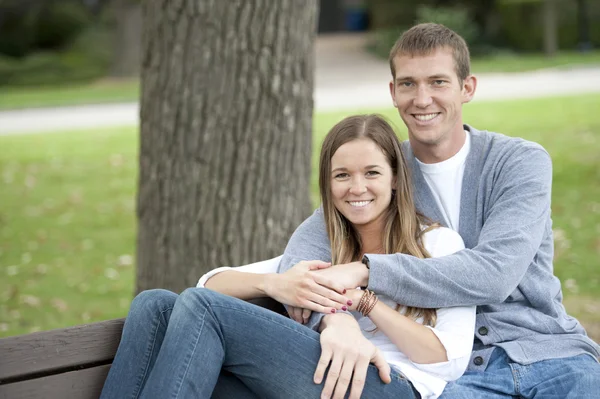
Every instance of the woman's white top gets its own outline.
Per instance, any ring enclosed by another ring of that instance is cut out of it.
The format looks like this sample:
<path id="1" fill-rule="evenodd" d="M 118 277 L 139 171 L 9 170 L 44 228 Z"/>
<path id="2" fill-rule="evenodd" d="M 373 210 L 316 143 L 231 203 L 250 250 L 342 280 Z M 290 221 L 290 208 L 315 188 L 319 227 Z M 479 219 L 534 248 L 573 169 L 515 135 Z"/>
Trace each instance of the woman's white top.
<path id="1" fill-rule="evenodd" d="M 427 364 L 421 364 L 413 362 L 394 345 L 387 336 L 380 331 L 368 332 L 377 329 L 368 317 L 363 317 L 359 312 L 352 312 L 359 324 L 365 337 L 380 349 L 386 360 L 391 366 L 409 379 L 423 398 L 436 398 L 440 396 L 447 382 L 458 379 L 465 371 L 469 361 L 473 343 L 475 326 L 475 306 L 443 308 L 437 311 L 437 321 L 435 327 L 429 327 L 437 336 L 445 348 L 448 361 L 439 363 Z M 452 254 L 464 248 L 464 244 L 460 236 L 455 231 L 441 227 L 432 230 L 424 234 L 423 241 L 425 247 L 432 257 L 439 257 Z M 197 287 L 203 287 L 208 279 L 218 273 L 229 270 L 253 273 L 277 273 L 280 257 L 239 267 L 221 267 L 208 272 L 200 278 Z M 378 298 L 392 308 L 396 308 L 396 303 L 384 295 L 378 295 Z M 416 322 L 422 323 L 422 319 L 417 319 Z"/>

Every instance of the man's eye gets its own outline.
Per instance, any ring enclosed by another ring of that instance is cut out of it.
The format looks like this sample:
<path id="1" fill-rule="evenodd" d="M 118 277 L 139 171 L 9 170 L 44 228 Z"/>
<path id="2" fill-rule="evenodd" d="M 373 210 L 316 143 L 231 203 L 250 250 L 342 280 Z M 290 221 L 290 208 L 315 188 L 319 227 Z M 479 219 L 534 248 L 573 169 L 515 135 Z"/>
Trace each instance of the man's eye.
<path id="1" fill-rule="evenodd" d="M 412 86 L 412 82 L 410 82 L 404 81 L 406 82 L 402 82 L 401 81 L 400 86 L 404 87 L 408 87 Z"/>
<path id="2" fill-rule="evenodd" d="M 446 82 L 443 80 L 435 80 L 434 83 L 435 85 L 439 86 L 444 84 Z"/>

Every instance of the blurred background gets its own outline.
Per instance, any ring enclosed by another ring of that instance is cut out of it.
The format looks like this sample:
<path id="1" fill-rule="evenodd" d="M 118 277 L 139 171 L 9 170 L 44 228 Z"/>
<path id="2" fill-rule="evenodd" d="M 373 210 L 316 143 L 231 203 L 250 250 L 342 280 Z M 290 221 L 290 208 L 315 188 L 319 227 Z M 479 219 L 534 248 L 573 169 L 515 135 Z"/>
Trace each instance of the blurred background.
<path id="1" fill-rule="evenodd" d="M 135 285 L 136 192 L 138 180 L 140 65 L 143 55 L 141 2 L 136 0 L 0 0 L 0 337 L 14 335 L 124 316 L 129 308 Z M 416 22 L 440 22 L 459 32 L 468 42 L 472 52 L 472 69 L 480 77 L 475 102 L 465 107 L 465 120 L 474 126 L 538 141 L 551 153 L 554 163 L 553 213 L 555 241 L 555 272 L 562 282 L 567 310 L 580 319 L 597 341 L 600 334 L 600 95 L 600 0 L 321 0 L 316 41 L 313 132 L 314 152 L 329 128 L 347 114 L 357 112 L 381 112 L 396 122 L 400 135 L 406 138 L 401 121 L 389 102 L 387 53 L 401 32 Z M 314 160 L 311 189 L 313 206 L 319 205 Z"/>
<path id="2" fill-rule="evenodd" d="M 594 63 L 600 60 L 600 55 L 594 48 L 600 45 L 600 1 L 593 0 L 321 0 L 318 30 L 321 36 L 346 32 L 369 34 L 366 49 L 378 56 L 385 57 L 400 32 L 417 21 L 434 21 L 442 23 L 459 32 L 468 42 L 475 58 L 503 56 L 514 62 L 517 55 L 527 56 L 528 66 L 505 62 L 492 68 L 498 71 L 507 71 L 569 63 Z M 81 83 L 111 78 L 135 78 L 139 70 L 142 24 L 139 0 L 0 0 L 0 86 L 4 88 L 13 87 L 28 87 Z"/>

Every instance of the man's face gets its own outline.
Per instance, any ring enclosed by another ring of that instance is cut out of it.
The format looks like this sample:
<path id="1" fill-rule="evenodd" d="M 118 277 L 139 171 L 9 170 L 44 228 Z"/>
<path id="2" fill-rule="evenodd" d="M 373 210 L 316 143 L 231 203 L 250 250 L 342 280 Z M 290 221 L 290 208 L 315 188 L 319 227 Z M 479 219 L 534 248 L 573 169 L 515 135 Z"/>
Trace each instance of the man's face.
<path id="1" fill-rule="evenodd" d="M 452 156 L 464 144 L 464 137 L 462 121 L 462 104 L 471 100 L 475 90 L 476 82 L 474 76 L 469 76 L 464 82 L 460 82 L 456 72 L 454 59 L 451 50 L 445 48 L 441 48 L 425 56 L 415 56 L 403 55 L 397 56 L 394 60 L 396 75 L 395 81 L 390 82 L 390 91 L 394 104 L 408 129 L 410 141 L 413 147 L 420 147 L 421 153 L 424 149 L 451 147 L 453 141 L 458 142 L 458 148 L 448 155 Z"/>

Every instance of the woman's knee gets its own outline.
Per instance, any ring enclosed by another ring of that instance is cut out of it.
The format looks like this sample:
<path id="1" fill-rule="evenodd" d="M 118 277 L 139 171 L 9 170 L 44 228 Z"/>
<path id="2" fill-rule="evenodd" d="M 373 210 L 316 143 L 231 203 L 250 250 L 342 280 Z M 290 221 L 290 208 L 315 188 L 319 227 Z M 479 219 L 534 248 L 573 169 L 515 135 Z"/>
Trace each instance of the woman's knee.
<path id="1" fill-rule="evenodd" d="M 158 312 L 162 312 L 169 309 L 172 309 L 178 297 L 178 295 L 170 291 L 162 289 L 152 289 L 150 290 L 146 290 L 141 292 L 133 299 L 130 310 L 130 315 L 141 313 L 149 313 L 153 314 Z"/>
<path id="2" fill-rule="evenodd" d="M 218 304 L 234 300 L 232 297 L 204 288 L 191 287 L 185 290 L 179 295 L 178 303 L 180 303 L 187 308 L 190 309 L 196 310 L 200 308 L 210 308 L 216 304 Z"/>

